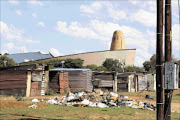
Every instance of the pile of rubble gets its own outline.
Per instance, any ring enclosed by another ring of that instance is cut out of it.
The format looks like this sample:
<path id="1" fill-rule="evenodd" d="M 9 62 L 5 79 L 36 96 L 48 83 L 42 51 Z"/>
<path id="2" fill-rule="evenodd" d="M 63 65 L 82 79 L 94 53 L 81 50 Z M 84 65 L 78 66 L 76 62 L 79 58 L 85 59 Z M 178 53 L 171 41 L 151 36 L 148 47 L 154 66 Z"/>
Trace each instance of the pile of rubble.
<path id="1" fill-rule="evenodd" d="M 67 96 L 64 96 L 60 98 L 58 97 L 53 98 L 55 99 L 50 99 L 46 101 L 42 101 L 49 104 L 62 105 L 68 106 L 83 107 L 97 107 L 101 108 L 114 107 L 129 107 L 133 108 L 142 109 L 151 110 L 151 111 L 155 110 L 155 109 L 154 105 L 144 102 L 137 102 L 136 100 L 130 99 L 126 96 L 120 95 L 120 97 L 117 93 L 109 92 L 96 91 L 96 92 L 91 93 L 81 92 L 77 93 L 73 93 L 69 92 Z M 33 99 L 32 102 L 40 102 L 39 100 L 35 99 Z"/>

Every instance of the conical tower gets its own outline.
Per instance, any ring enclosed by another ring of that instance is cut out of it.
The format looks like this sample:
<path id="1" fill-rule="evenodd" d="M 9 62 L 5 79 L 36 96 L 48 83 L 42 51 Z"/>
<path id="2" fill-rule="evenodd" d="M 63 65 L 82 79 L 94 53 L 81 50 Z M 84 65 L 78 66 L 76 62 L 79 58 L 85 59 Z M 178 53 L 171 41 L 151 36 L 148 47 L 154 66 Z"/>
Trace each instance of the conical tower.
<path id="1" fill-rule="evenodd" d="M 115 50 L 126 49 L 124 35 L 122 31 L 118 30 L 116 30 L 113 34 L 111 46 L 110 50 Z"/>

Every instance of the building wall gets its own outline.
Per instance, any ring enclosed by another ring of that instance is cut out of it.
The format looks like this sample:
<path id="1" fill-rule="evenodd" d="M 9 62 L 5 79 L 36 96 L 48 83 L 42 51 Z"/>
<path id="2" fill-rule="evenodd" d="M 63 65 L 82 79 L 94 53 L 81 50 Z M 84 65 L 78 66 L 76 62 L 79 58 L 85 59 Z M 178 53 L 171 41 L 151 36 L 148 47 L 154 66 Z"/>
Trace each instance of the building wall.
<path id="1" fill-rule="evenodd" d="M 74 59 L 79 58 L 84 60 L 84 64 L 83 64 L 84 66 L 92 64 L 94 64 L 98 66 L 102 65 L 103 62 L 108 58 L 116 59 L 120 60 L 120 62 L 124 63 L 125 61 L 126 65 L 130 65 L 130 66 L 134 65 L 135 57 L 136 53 L 136 49 L 123 49 L 121 50 L 107 51 L 93 52 L 77 54 L 72 55 L 62 56 L 54 58 L 46 59 L 40 61 L 46 61 L 56 59 L 65 59 L 69 58 Z"/>

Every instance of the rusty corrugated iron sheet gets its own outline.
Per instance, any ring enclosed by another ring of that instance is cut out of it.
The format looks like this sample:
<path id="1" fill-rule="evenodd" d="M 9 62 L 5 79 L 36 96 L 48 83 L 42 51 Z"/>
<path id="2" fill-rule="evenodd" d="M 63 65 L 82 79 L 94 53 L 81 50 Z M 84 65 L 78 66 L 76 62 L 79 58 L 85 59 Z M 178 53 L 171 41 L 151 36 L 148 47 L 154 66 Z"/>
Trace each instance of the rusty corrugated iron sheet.
<path id="1" fill-rule="evenodd" d="M 4 70 L 0 71 L 0 94 L 3 95 L 18 95 L 16 94 L 23 96 L 27 95 L 26 94 L 26 88 L 27 74 L 25 70 Z"/>
<path id="2" fill-rule="evenodd" d="M 93 80 L 93 86 L 96 88 L 106 88 L 107 87 L 112 88 L 113 86 L 114 74 L 116 73 L 112 72 L 93 72 L 93 78 L 92 76 Z"/>
<path id="3" fill-rule="evenodd" d="M 58 77 L 57 73 L 60 72 L 62 72 L 64 70 L 68 73 L 69 85 L 70 91 L 72 92 L 79 89 L 85 90 L 91 92 L 92 92 L 93 88 L 92 82 L 91 79 L 92 75 L 92 71 L 88 69 L 54 69 L 50 71 L 50 75 L 49 86 L 51 88 L 57 92 L 58 92 L 60 88 L 59 89 L 58 80 L 57 82 Z"/>
<path id="4" fill-rule="evenodd" d="M 7 70 L 5 71 L 0 71 L 0 89 L 18 89 L 25 88 L 26 90 L 26 86 L 27 74 L 25 70 Z"/>

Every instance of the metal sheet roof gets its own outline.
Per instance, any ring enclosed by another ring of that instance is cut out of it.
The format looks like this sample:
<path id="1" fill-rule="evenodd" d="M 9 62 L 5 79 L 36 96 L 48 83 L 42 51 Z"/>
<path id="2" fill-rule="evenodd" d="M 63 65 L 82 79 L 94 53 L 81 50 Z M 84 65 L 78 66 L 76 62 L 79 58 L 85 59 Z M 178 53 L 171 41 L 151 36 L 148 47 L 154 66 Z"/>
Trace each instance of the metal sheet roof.
<path id="1" fill-rule="evenodd" d="M 16 63 L 20 63 L 25 62 L 25 60 L 33 61 L 47 58 L 51 58 L 53 57 L 49 54 L 43 54 L 40 52 L 29 52 L 27 53 L 19 53 L 6 55 L 7 57 L 12 58 L 13 58 Z"/>

